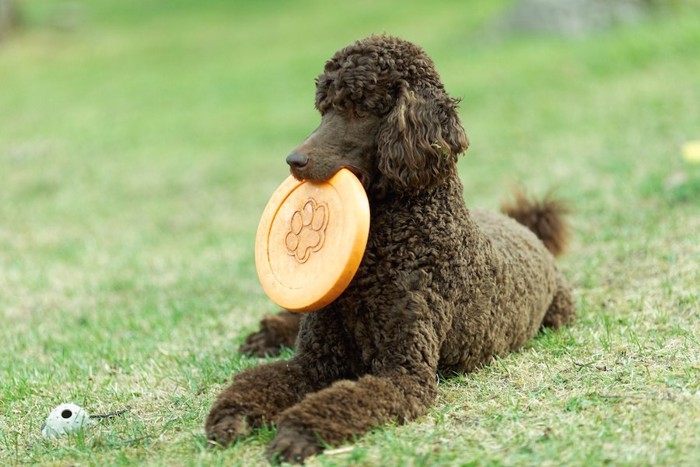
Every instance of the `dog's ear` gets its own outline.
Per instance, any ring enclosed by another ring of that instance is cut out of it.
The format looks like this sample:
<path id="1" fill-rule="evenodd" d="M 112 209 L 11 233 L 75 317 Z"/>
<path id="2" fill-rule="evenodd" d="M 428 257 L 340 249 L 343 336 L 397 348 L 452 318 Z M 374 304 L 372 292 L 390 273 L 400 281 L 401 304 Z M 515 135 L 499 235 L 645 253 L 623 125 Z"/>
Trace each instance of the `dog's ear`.
<path id="1" fill-rule="evenodd" d="M 415 191 L 436 186 L 456 171 L 457 156 L 468 148 L 468 141 L 456 111 L 458 100 L 452 99 L 441 90 L 439 96 L 425 97 L 408 89 L 407 83 L 402 83 L 401 91 L 395 106 L 387 116 L 378 134 L 378 167 L 385 180 L 395 191 Z"/>

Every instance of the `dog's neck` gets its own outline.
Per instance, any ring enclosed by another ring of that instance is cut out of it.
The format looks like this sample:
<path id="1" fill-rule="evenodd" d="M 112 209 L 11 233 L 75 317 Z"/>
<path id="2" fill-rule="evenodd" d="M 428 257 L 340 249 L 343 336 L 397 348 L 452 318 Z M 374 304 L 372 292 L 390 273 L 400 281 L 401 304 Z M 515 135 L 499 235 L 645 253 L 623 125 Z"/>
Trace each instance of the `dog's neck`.
<path id="1" fill-rule="evenodd" d="M 456 173 L 446 178 L 441 184 L 432 187 L 410 191 L 400 191 L 389 189 L 382 185 L 376 185 L 367 190 L 371 211 L 373 207 L 390 207 L 395 208 L 415 206 L 423 206 L 440 202 L 444 205 L 452 205 L 456 203 L 463 205 L 463 184 Z"/>
<path id="2" fill-rule="evenodd" d="M 459 178 L 455 175 L 449 177 L 441 184 L 419 192 L 409 193 L 390 192 L 380 199 L 370 199 L 370 229 L 368 247 L 371 257 L 381 257 L 395 254 L 396 244 L 419 241 L 428 244 L 441 243 L 447 250 L 467 240 L 477 242 L 478 230 L 463 199 L 463 187 Z M 445 233 L 439 238 L 434 237 L 436 230 Z"/>

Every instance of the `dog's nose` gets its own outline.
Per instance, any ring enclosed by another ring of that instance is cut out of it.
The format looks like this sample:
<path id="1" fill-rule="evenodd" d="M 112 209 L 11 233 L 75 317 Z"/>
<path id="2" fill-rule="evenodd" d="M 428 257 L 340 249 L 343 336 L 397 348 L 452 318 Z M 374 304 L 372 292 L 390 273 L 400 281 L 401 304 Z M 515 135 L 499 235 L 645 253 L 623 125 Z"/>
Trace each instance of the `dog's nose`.
<path id="1" fill-rule="evenodd" d="M 308 164 L 308 158 L 306 155 L 300 154 L 296 152 L 293 152 L 287 156 L 286 161 L 292 169 L 293 168 L 300 169 L 304 167 Z"/>

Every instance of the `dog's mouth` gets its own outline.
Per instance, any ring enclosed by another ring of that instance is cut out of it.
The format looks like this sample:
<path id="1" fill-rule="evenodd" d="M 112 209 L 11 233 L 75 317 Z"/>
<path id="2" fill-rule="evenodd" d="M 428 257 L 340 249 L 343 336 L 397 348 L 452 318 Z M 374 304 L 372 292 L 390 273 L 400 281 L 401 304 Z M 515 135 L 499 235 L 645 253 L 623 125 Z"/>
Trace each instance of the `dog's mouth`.
<path id="1" fill-rule="evenodd" d="M 300 181 L 309 180 L 309 178 L 307 177 L 302 173 L 303 171 L 292 168 L 290 168 L 290 174 L 296 179 Z"/>
<path id="2" fill-rule="evenodd" d="M 346 166 L 342 167 L 350 171 L 360 182 L 363 186 L 366 192 L 369 186 L 370 180 L 369 175 L 364 171 L 363 171 L 358 168 L 351 166 Z"/>
<path id="3" fill-rule="evenodd" d="M 360 182 L 367 191 L 370 181 L 369 174 L 359 168 L 352 166 L 342 166 L 327 175 L 325 174 L 321 176 L 316 176 L 303 169 L 290 168 L 290 172 L 293 177 L 300 181 L 324 182 L 331 178 L 340 170 L 344 168 L 350 171 Z"/>

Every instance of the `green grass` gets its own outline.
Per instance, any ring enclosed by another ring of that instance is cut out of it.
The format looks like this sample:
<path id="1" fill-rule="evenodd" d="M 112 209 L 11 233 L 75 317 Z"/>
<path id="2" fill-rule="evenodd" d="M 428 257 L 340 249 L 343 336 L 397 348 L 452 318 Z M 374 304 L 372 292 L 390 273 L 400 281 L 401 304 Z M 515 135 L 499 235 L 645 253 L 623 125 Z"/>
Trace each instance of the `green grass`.
<path id="1" fill-rule="evenodd" d="M 700 461 L 700 166 L 685 164 L 678 149 L 685 140 L 700 139 L 700 11 L 689 7 L 580 41 L 498 35 L 491 26 L 508 2 L 359 2 L 335 5 L 315 0 L 281 4 L 277 2 L 93 1 L 61 13 L 61 1 L 25 1 L 25 30 L 0 45 L 0 390 L 0 463 L 63 465 L 252 465 L 264 462 L 263 447 L 275 433 L 266 429 L 229 450 L 207 450 L 202 427 L 210 403 L 233 373 L 259 362 L 236 354 L 237 346 L 262 315 L 276 310 L 260 289 L 255 273 L 252 246 L 258 218 L 270 193 L 286 175 L 284 156 L 317 125 L 313 80 L 333 51 L 372 32 L 389 32 L 419 42 L 432 55 L 451 94 L 464 98 L 460 112 L 473 146 L 459 164 L 468 205 L 495 208 L 516 182 L 539 194 L 553 186 L 573 204 L 575 240 L 560 265 L 575 287 L 579 320 L 561 333 L 544 333 L 521 350 L 475 373 L 445 379 L 430 414 L 405 426 L 379 428 L 351 446 L 311 460 L 309 465 L 589 465 L 697 465 Z M 51 442 L 41 438 L 39 429 L 52 407 L 70 400 L 97 414 L 130 407 L 128 414 L 99 424 L 81 435 Z M 73 27 L 61 27 L 67 14 Z"/>

